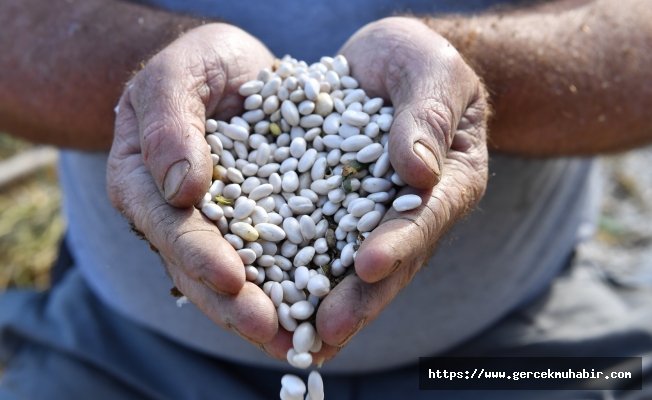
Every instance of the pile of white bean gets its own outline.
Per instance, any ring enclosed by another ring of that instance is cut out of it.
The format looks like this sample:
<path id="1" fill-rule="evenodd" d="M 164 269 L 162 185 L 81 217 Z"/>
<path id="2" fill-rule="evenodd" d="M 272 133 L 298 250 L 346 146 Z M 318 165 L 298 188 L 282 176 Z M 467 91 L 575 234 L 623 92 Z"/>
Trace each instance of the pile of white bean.
<path id="1" fill-rule="evenodd" d="M 287 361 L 296 368 L 308 368 L 313 362 L 312 354 L 321 350 L 322 342 L 313 325 L 314 315 L 320 301 L 345 274 L 354 272 L 352 267 L 359 244 L 380 222 L 387 209 L 387 205 L 396 195 L 397 186 L 406 185 L 391 167 L 388 151 L 389 131 L 393 121 L 393 107 L 384 107 L 382 98 L 369 98 L 349 74 L 348 62 L 343 56 L 325 57 L 310 66 L 287 56 L 276 62 L 274 70 L 263 69 L 256 80 L 245 83 L 239 89 L 246 111 L 241 117 L 235 117 L 229 122 L 206 119 L 206 139 L 213 157 L 213 182 L 198 208 L 215 223 L 224 237 L 236 250 L 245 265 L 246 278 L 262 287 L 277 309 L 280 326 L 293 333 L 293 347 L 288 351 Z M 300 378 L 289 375 L 280 395 L 283 400 L 301 399 L 306 388 L 295 382 Z M 406 195 L 395 200 L 394 205 L 399 212 L 418 207 L 422 202 L 420 196 Z M 323 399 L 323 384 L 318 377 L 320 392 L 310 390 L 308 398 Z M 320 375 L 314 370 L 311 376 Z"/>

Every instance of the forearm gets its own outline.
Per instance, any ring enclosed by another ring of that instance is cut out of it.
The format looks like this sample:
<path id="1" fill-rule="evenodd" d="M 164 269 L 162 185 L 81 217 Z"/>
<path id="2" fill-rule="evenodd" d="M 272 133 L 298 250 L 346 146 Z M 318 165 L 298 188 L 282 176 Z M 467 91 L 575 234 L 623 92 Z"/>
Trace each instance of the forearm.
<path id="1" fill-rule="evenodd" d="M 5 0 L 0 7 L 0 96 L 0 129 L 34 141 L 51 143 L 59 146 L 94 150 L 109 149 L 113 138 L 114 108 L 129 77 L 155 52 L 178 37 L 180 33 L 200 24 L 199 20 L 164 12 L 133 4 L 107 0 L 46 1 L 38 0 Z"/>
<path id="2" fill-rule="evenodd" d="M 489 145 L 495 151 L 526 156 L 582 155 L 627 149 L 652 141 L 652 124 L 650 120 L 652 99 L 652 8 L 647 0 L 596 0 L 577 5 L 578 1 L 566 1 L 522 11 L 467 18 L 428 19 L 427 23 L 445 37 L 459 50 L 485 82 L 490 93 L 494 112 L 489 131 Z"/>

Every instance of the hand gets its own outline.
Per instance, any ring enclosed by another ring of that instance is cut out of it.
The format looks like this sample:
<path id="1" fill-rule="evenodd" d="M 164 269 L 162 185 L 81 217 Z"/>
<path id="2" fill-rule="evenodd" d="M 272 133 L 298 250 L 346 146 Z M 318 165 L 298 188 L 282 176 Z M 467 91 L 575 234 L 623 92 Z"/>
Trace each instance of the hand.
<path id="1" fill-rule="evenodd" d="M 362 328 L 373 320 L 411 279 L 427 259 L 442 234 L 456 221 L 474 207 L 484 193 L 487 177 L 486 122 L 488 111 L 484 90 L 477 76 L 456 51 L 445 39 L 417 20 L 405 18 L 389 18 L 365 26 L 350 38 L 341 51 L 348 59 L 352 73 L 371 98 L 379 96 L 391 101 L 395 109 L 395 119 L 390 134 L 389 147 L 390 159 L 396 171 L 408 185 L 398 195 L 412 193 L 421 196 L 423 204 L 413 211 L 398 213 L 391 207 L 381 223 L 363 243 L 358 251 L 355 263 L 357 275 L 348 276 L 322 301 L 317 316 L 317 330 L 324 342 L 337 347 L 343 346 Z"/>
<path id="2" fill-rule="evenodd" d="M 130 82 L 119 103 L 114 139 L 108 163 L 107 183 L 110 200 L 158 250 L 177 288 L 216 323 L 225 329 L 232 330 L 255 344 L 270 342 L 276 335 L 278 327 L 276 312 L 271 300 L 254 284 L 245 280 L 243 263 L 231 245 L 223 239 L 216 226 L 193 207 L 205 194 L 211 182 L 212 162 L 204 137 L 206 115 L 226 119 L 242 111 L 242 98 L 237 91 L 241 84 L 255 78 L 261 69 L 272 65 L 274 58 L 260 42 L 238 28 L 224 24 L 208 24 L 190 31 L 157 54 Z"/>

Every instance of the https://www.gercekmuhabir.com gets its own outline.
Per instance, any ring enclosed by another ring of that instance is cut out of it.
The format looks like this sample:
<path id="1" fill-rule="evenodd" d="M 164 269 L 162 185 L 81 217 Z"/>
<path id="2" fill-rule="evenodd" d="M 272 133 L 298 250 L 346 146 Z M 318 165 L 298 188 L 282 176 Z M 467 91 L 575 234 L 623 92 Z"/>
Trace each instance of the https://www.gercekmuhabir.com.
<path id="1" fill-rule="evenodd" d="M 457 358 L 443 357 L 420 358 L 419 375 L 420 389 L 425 390 L 642 390 L 642 357 L 637 357 L 487 357 L 481 358 L 461 357 Z"/>

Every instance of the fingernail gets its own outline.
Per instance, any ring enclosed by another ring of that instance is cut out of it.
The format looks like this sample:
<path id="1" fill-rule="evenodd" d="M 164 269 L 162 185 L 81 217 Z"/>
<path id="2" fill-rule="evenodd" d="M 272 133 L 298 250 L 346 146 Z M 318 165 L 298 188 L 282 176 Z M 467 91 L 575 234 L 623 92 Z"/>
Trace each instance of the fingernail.
<path id="1" fill-rule="evenodd" d="M 340 349 L 345 346 L 348 342 L 364 325 L 366 321 L 366 318 L 362 318 L 359 322 L 356 327 L 338 346 L 339 350 Z"/>
<path id="2" fill-rule="evenodd" d="M 402 261 L 400 260 L 396 260 L 398 261 L 395 261 L 391 268 L 388 272 L 383 278 L 383 279 L 388 276 L 392 275 L 399 267 L 400 266 Z"/>
<path id="3" fill-rule="evenodd" d="M 274 356 L 266 349 L 266 348 L 264 344 L 256 344 L 256 347 L 260 348 L 258 349 L 260 350 L 269 356 L 273 358 L 278 358 Z"/>
<path id="4" fill-rule="evenodd" d="M 441 176 L 441 171 L 439 161 L 434 152 L 428 147 L 418 140 L 413 146 L 413 150 L 422 160 L 433 172 L 437 177 Z"/>
<path id="5" fill-rule="evenodd" d="M 241 333 L 235 326 L 230 323 L 227 323 L 228 327 L 231 331 L 235 333 L 242 338 L 258 347 L 258 346 L 262 346 L 257 342 Z M 266 353 L 268 352 L 264 350 Z"/>
<path id="6" fill-rule="evenodd" d="M 224 294 L 216 288 L 212 283 L 207 280 L 203 278 L 201 278 L 202 283 L 217 293 Z"/>
<path id="7" fill-rule="evenodd" d="M 172 198 L 177 194 L 182 183 L 188 173 L 190 168 L 190 163 L 184 159 L 177 162 L 170 167 L 167 172 L 164 182 L 163 187 L 166 201 Z"/>

